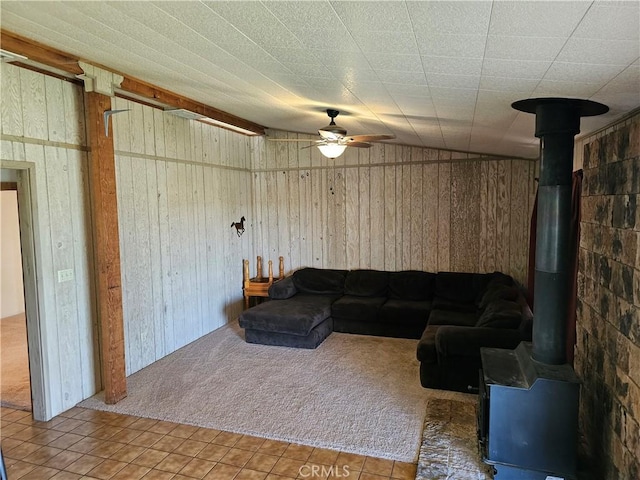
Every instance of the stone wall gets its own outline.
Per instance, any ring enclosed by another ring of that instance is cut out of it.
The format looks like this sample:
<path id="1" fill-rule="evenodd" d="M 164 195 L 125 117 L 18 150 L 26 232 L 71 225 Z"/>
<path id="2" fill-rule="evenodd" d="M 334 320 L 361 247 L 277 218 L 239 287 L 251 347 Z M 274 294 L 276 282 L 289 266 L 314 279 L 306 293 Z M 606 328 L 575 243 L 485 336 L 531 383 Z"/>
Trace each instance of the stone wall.
<path id="1" fill-rule="evenodd" d="M 575 369 L 582 381 L 580 412 L 581 452 L 597 479 L 640 479 L 640 204 L 640 113 L 635 116 L 584 142 L 583 159 L 584 178 L 582 196 L 582 213 L 578 283 L 577 338 Z"/>

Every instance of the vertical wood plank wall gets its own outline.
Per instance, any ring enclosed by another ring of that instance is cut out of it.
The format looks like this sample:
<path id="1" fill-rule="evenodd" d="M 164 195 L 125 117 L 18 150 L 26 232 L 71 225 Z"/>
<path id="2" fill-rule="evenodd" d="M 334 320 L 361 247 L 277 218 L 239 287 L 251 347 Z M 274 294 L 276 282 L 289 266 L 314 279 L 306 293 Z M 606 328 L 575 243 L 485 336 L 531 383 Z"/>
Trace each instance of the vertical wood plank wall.
<path id="1" fill-rule="evenodd" d="M 304 143 L 270 141 L 260 137 L 252 165 L 254 201 L 253 254 L 276 260 L 282 254 L 288 271 L 307 266 L 330 268 L 367 268 L 391 270 L 418 269 L 430 271 L 507 272 L 524 284 L 527 271 L 529 227 L 535 192 L 535 162 L 517 159 L 468 161 L 473 155 L 422 148 L 376 144 L 370 149 L 347 149 L 344 155 L 334 160 L 323 158 L 316 148 L 300 149 Z M 296 134 L 272 130 L 269 135 L 276 138 L 296 138 Z"/>
<path id="2" fill-rule="evenodd" d="M 242 309 L 242 260 L 249 257 L 250 234 L 238 237 L 231 224 L 244 216 L 251 221 L 251 177 L 250 173 L 251 137 L 174 116 L 155 108 L 115 97 L 112 108 L 130 110 L 113 116 L 113 133 L 116 158 L 127 373 L 131 374 L 236 318 Z"/>
<path id="3" fill-rule="evenodd" d="M 35 163 L 35 190 L 32 195 L 34 229 L 39 239 L 37 281 L 42 297 L 39 313 L 42 339 L 50 346 L 41 359 L 49 375 L 45 380 L 49 394 L 45 408 L 52 415 L 60 413 L 100 390 L 101 385 L 96 333 L 89 209 L 88 196 L 87 158 L 85 136 L 83 94 L 81 87 L 65 81 L 4 63 L 0 67 L 2 82 L 0 98 L 2 133 L 0 159 Z M 68 269 L 74 270 L 74 281 L 58 283 L 56 272 Z M 29 337 L 30 346 L 37 346 L 39 339 Z"/>

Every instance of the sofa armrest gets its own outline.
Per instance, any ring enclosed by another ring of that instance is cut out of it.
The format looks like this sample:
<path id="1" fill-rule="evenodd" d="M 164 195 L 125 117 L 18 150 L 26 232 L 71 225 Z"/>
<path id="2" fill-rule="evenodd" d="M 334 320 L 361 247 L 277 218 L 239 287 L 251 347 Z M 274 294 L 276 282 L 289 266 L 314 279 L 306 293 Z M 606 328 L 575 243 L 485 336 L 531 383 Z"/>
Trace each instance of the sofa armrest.
<path id="1" fill-rule="evenodd" d="M 298 291 L 294 283 L 292 276 L 289 276 L 275 282 L 269 287 L 268 292 L 269 298 L 282 300 L 293 297 Z"/>
<path id="2" fill-rule="evenodd" d="M 439 358 L 443 356 L 469 356 L 480 357 L 480 348 L 485 347 L 511 349 L 515 349 L 523 339 L 518 329 L 451 326 L 440 326 L 436 334 L 436 349 Z"/>

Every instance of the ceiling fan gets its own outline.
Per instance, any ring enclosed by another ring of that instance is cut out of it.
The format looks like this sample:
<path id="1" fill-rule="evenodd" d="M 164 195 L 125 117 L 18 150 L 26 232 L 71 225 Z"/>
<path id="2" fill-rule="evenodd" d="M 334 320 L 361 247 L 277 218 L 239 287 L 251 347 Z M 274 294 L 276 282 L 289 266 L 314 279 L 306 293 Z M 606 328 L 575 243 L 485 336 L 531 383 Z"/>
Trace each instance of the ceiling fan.
<path id="1" fill-rule="evenodd" d="M 302 148 L 309 148 L 316 146 L 321 152 L 325 156 L 332 159 L 341 156 L 347 147 L 369 148 L 372 145 L 368 142 L 392 139 L 396 137 L 394 135 L 380 134 L 347 135 L 347 130 L 336 124 L 334 119 L 339 115 L 339 110 L 330 109 L 326 109 L 327 114 L 331 120 L 329 125 L 318 130 L 321 139 L 314 142 L 314 144 Z M 291 139 L 287 141 L 293 141 L 308 142 L 313 140 L 297 139 Z M 284 139 L 277 139 L 281 141 Z"/>

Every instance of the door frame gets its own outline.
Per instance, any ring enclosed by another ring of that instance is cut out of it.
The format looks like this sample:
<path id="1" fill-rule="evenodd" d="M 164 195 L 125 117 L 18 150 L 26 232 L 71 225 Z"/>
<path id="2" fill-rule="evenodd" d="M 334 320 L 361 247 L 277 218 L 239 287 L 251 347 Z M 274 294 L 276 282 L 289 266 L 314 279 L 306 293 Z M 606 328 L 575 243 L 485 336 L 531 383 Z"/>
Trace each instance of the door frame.
<path id="1" fill-rule="evenodd" d="M 49 376 L 49 367 L 46 360 L 49 342 L 40 312 L 44 312 L 44 300 L 39 285 L 39 281 L 42 277 L 42 263 L 40 257 L 40 238 L 37 219 L 37 211 L 35 173 L 36 164 L 32 162 L 3 160 L 0 165 L 2 169 L 15 170 L 18 178 L 17 183 L 18 212 L 24 288 L 25 311 L 27 332 L 33 419 L 41 421 L 49 421 L 53 416 L 51 410 L 50 394 L 46 380 Z"/>

